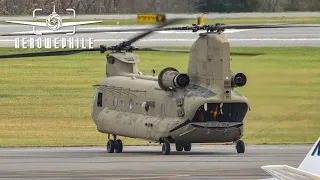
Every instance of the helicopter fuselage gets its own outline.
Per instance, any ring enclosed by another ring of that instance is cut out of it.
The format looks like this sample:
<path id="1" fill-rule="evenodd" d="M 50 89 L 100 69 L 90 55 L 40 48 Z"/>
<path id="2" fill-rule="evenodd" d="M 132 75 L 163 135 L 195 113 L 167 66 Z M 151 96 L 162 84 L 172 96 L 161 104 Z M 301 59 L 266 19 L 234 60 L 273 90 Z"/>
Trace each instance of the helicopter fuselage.
<path id="1" fill-rule="evenodd" d="M 138 74 L 131 77 L 117 76 L 107 78 L 101 82 L 95 95 L 92 105 L 92 117 L 96 125 L 99 132 L 111 134 L 115 134 L 127 137 L 138 138 L 157 142 L 161 142 L 165 137 L 172 142 L 227 142 L 236 141 L 242 137 L 243 119 L 248 108 L 247 101 L 245 97 L 233 91 L 230 93 L 233 98 L 227 101 L 219 98 L 216 93 L 208 89 L 195 85 L 190 84 L 187 88 L 174 91 L 164 91 L 160 89 L 157 81 L 153 80 L 147 80 L 155 77 L 150 76 L 146 76 L 142 80 Z M 229 110 L 223 111 L 223 106 L 229 106 Z"/>

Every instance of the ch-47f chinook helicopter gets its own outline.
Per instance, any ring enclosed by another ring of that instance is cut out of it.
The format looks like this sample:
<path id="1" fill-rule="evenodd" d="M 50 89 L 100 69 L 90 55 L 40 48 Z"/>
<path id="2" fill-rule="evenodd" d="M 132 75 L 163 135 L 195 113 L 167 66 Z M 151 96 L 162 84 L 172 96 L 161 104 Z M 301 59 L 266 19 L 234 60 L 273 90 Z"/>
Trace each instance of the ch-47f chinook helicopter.
<path id="1" fill-rule="evenodd" d="M 162 143 L 162 154 L 166 155 L 170 154 L 170 143 L 175 143 L 176 151 L 191 151 L 191 143 L 235 142 L 237 153 L 245 153 L 245 143 L 240 139 L 243 135 L 244 118 L 249 108 L 248 100 L 245 96 L 235 91 L 235 87 L 243 87 L 246 83 L 248 78 L 242 73 L 233 73 L 230 68 L 230 46 L 228 40 L 222 31 L 226 29 L 250 29 L 273 28 L 318 27 L 318 26 L 284 25 L 226 25 L 222 24 L 206 25 L 198 25 L 175 27 L 164 27 L 176 22 L 178 20 L 171 20 L 155 28 L 135 29 L 128 29 L 87 31 L 83 33 L 106 32 L 147 31 L 129 40 L 110 47 L 102 46 L 98 48 L 34 53 L 0 55 L 0 58 L 7 58 L 62 55 L 73 54 L 85 51 L 101 51 L 99 52 L 112 51 L 106 55 L 106 71 L 107 77 L 93 87 L 97 89 L 92 102 L 92 118 L 99 132 L 108 134 L 107 153 L 120 153 L 123 149 L 122 141 L 117 136 L 137 138 Z M 133 43 L 155 31 L 167 31 L 169 30 L 191 30 L 195 32 L 202 30 L 206 31 L 199 34 L 199 38 L 195 41 L 190 50 L 189 63 L 187 73 L 181 73 L 173 67 L 164 68 L 157 76 L 144 75 L 138 70 L 139 57 L 131 51 L 166 51 L 160 49 L 132 47 Z"/>

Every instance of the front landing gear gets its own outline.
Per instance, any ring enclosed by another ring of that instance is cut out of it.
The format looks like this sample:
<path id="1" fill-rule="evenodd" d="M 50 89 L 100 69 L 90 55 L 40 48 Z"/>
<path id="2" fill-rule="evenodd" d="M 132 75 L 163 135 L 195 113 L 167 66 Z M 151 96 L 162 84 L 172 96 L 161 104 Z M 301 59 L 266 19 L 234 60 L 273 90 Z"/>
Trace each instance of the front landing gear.
<path id="1" fill-rule="evenodd" d="M 107 152 L 110 153 L 121 153 L 123 150 L 123 144 L 121 140 L 119 139 L 116 140 L 116 135 L 113 135 L 114 139 L 115 140 L 110 139 L 108 140 L 107 145 Z M 107 137 L 110 138 L 110 136 Z"/>
<path id="2" fill-rule="evenodd" d="M 117 153 L 121 153 L 123 150 L 123 145 L 121 140 L 119 139 L 115 141 L 115 152 Z"/>
<path id="3" fill-rule="evenodd" d="M 113 140 L 109 139 L 107 143 L 107 152 L 109 153 L 113 153 L 115 148 L 115 144 Z"/>
<path id="4" fill-rule="evenodd" d="M 243 141 L 242 140 L 238 140 L 236 144 L 236 149 L 238 153 L 244 153 L 245 151 L 245 145 Z"/>
<path id="5" fill-rule="evenodd" d="M 164 141 L 162 145 L 162 154 L 165 155 L 169 155 L 170 153 L 171 148 L 170 147 L 170 142 L 166 141 Z"/>

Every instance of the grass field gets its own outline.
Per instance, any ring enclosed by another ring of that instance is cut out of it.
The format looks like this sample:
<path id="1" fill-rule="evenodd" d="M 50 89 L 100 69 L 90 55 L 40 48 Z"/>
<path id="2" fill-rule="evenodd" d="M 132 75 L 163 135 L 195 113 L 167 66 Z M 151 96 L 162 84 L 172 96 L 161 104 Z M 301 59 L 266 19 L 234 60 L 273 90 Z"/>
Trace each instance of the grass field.
<path id="1" fill-rule="evenodd" d="M 97 132 L 96 128 L 90 117 L 90 105 L 95 89 L 90 85 L 99 83 L 105 76 L 105 55 L 97 53 L 81 53 L 83 54 L 55 57 L 44 57 L 17 59 L 0 59 L 0 109 L 0 146 L 67 146 L 104 145 L 106 141 L 106 136 Z M 247 75 L 248 81 L 247 86 L 237 89 L 248 97 L 252 110 L 248 112 L 245 121 L 245 135 L 243 139 L 249 144 L 276 143 L 312 143 L 319 137 L 320 122 L 319 124 L 320 108 L 319 102 L 320 96 L 320 48 L 232 48 L 232 52 L 252 52 L 262 55 L 252 56 L 233 56 L 232 70 L 236 72 L 241 71 Z M 173 66 L 183 72 L 187 70 L 188 54 L 152 52 L 137 52 L 141 59 L 140 68 L 141 72 L 149 73 L 153 67 L 159 72 L 165 67 Z M 140 144 L 148 144 L 148 142 L 127 138 L 123 138 L 125 145 Z M 22 52 L 22 50 L 4 48 L 0 50 L 0 54 Z"/>
<path id="2" fill-rule="evenodd" d="M 207 19 L 205 20 L 205 24 L 225 23 L 226 24 L 253 24 L 274 23 L 294 23 L 315 24 L 320 24 L 320 18 L 318 17 L 275 17 L 271 18 L 227 18 Z M 105 20 L 101 19 L 103 22 L 94 25 L 144 25 L 149 23 L 138 23 L 136 19 L 121 20 L 111 19 L 109 20 Z M 197 23 L 197 17 L 193 18 L 195 19 L 187 19 L 180 22 L 178 23 L 181 24 L 193 24 Z M 76 19 L 74 20 L 64 20 L 64 22 L 73 21 L 90 21 L 93 19 L 83 20 Z M 1 24 L 7 23 L 4 21 L 0 21 L 0 25 Z M 97 20 L 101 20 L 99 19 L 94 19 Z"/>

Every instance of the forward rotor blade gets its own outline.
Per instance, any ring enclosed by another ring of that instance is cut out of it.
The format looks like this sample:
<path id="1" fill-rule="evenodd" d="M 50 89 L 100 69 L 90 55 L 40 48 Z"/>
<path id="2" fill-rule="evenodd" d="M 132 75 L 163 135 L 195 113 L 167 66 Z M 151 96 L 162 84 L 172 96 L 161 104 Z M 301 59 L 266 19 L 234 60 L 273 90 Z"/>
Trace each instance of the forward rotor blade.
<path id="1" fill-rule="evenodd" d="M 0 55 L 0 58 L 15 58 L 30 57 L 47 56 L 54 56 L 67 55 L 74 54 L 87 51 L 100 51 L 102 50 L 101 47 L 100 48 L 84 49 L 69 50 L 61 51 L 56 51 L 42 52 L 26 53 L 14 54 Z"/>

